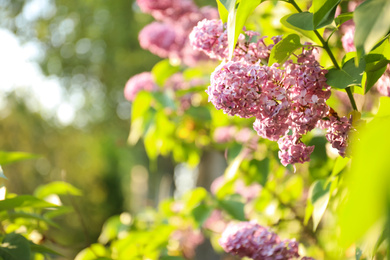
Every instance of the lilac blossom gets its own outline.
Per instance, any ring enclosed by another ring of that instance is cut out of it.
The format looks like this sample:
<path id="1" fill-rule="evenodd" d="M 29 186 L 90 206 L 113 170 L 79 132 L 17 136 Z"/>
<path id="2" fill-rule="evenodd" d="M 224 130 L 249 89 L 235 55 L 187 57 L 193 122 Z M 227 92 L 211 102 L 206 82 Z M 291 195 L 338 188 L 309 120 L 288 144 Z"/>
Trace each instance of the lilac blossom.
<path id="1" fill-rule="evenodd" d="M 219 20 L 204 19 L 195 26 L 189 36 L 190 42 L 194 49 L 200 50 L 207 54 L 210 58 L 222 60 L 228 58 L 228 42 L 226 24 L 224 24 Z M 274 44 L 267 45 L 264 40 L 266 37 L 259 38 L 256 42 L 252 42 L 252 38 L 261 36 L 256 32 L 244 30 L 244 34 L 239 35 L 236 47 L 234 51 L 233 58 L 234 61 L 244 61 L 248 63 L 255 63 L 261 60 L 268 60 L 272 48 L 280 39 L 280 37 L 273 37 Z"/>
<path id="2" fill-rule="evenodd" d="M 154 54 L 164 58 L 167 58 L 172 52 L 176 52 L 184 44 L 177 40 L 177 35 L 174 29 L 166 24 L 158 22 L 153 22 L 143 28 L 139 34 L 139 42 L 141 47 L 148 50 Z"/>
<path id="3" fill-rule="evenodd" d="M 151 73 L 149 72 L 145 72 L 138 74 L 130 78 L 127 82 L 124 89 L 124 95 L 127 100 L 132 101 L 134 100 L 138 92 L 142 90 L 151 91 L 156 91 L 158 87 L 157 86 L 155 82 Z"/>
<path id="4" fill-rule="evenodd" d="M 352 52 L 356 51 L 356 49 L 354 45 L 354 39 L 355 25 L 353 24 L 351 25 L 345 26 L 344 30 L 343 28 L 344 33 L 341 39 L 342 45 L 345 51 L 348 52 Z"/>
<path id="5" fill-rule="evenodd" d="M 239 223 L 233 223 L 229 224 L 222 234 L 219 243 L 226 252 L 243 257 L 249 257 L 255 260 L 287 260 L 299 257 L 298 250 L 298 243 L 293 240 L 281 240 L 278 235 L 270 231 L 264 227 L 252 222 L 241 222 Z"/>
<path id="6" fill-rule="evenodd" d="M 327 130 L 326 135 L 327 140 L 331 143 L 332 147 L 338 150 L 339 154 L 343 157 L 347 156 L 346 155 L 346 150 L 348 146 L 348 139 L 349 141 L 348 135 L 352 127 L 351 120 L 346 117 L 342 117 L 340 118 L 333 116 L 331 116 L 329 122 L 329 126 Z"/>
<path id="7" fill-rule="evenodd" d="M 302 142 L 300 140 L 300 136 L 287 135 L 278 140 L 279 149 L 280 149 L 278 154 L 281 161 L 282 165 L 286 166 L 288 164 L 303 163 L 310 160 L 310 154 L 314 151 L 314 146 L 307 146 Z"/>

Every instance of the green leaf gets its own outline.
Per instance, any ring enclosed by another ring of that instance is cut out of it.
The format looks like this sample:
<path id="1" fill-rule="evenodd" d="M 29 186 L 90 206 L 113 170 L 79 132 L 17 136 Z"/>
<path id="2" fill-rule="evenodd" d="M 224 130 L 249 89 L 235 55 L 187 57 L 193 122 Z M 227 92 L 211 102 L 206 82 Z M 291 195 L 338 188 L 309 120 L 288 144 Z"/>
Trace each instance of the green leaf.
<path id="1" fill-rule="evenodd" d="M 132 121 L 138 118 L 143 116 L 150 108 L 152 100 L 152 95 L 150 92 L 144 91 L 140 91 L 137 95 L 132 104 L 131 119 Z"/>
<path id="2" fill-rule="evenodd" d="M 364 60 L 361 60 L 358 67 L 355 66 L 354 58 L 350 58 L 343 66 L 342 69 L 336 69 L 334 68 L 330 69 L 326 75 L 327 80 L 327 84 L 335 88 L 344 89 L 350 86 L 360 86 L 361 84 L 363 74 L 365 66 Z"/>
<path id="3" fill-rule="evenodd" d="M 156 83 L 161 87 L 165 85 L 164 84 L 168 78 L 180 70 L 178 66 L 172 66 L 168 58 L 159 62 L 153 67 L 151 72 L 154 78 Z"/>
<path id="4" fill-rule="evenodd" d="M 350 160 L 351 159 L 346 157 L 344 158 L 340 156 L 336 159 L 334 166 L 332 170 L 331 176 L 335 176 L 337 175 L 346 167 Z"/>
<path id="5" fill-rule="evenodd" d="M 339 208 L 337 213 L 340 232 L 339 241 L 339 245 L 345 248 L 359 240 L 375 225 L 386 215 L 388 204 L 390 180 L 388 163 L 389 161 L 387 152 L 390 146 L 390 140 L 388 137 L 388 130 L 390 127 L 390 97 L 381 97 L 379 111 L 373 120 L 359 130 L 358 134 L 352 142 L 354 143 L 352 154 L 354 155 L 351 161 L 351 170 L 345 176 L 344 182 L 348 190 L 347 199 Z"/>
<path id="6" fill-rule="evenodd" d="M 294 30 L 299 33 L 315 42 L 319 44 L 321 44 L 321 43 L 313 31 L 308 31 L 300 28 L 291 24 L 287 21 L 291 16 L 296 15 L 294 14 L 290 14 L 285 16 L 280 20 L 281 24 L 290 29 Z M 312 21 L 309 22 L 312 24 Z"/>
<path id="7" fill-rule="evenodd" d="M 10 198 L 0 201 L 0 211 L 13 209 L 18 208 L 32 207 L 33 208 L 47 208 L 58 207 L 57 205 L 50 203 L 30 195 L 22 195 L 12 198 Z"/>
<path id="8" fill-rule="evenodd" d="M 356 260 L 360 260 L 362 255 L 362 250 L 358 247 L 356 247 L 355 254 L 355 258 Z"/>
<path id="9" fill-rule="evenodd" d="M 211 114 L 209 109 L 205 107 L 201 106 L 197 107 L 191 106 L 187 111 L 186 109 L 186 114 L 190 115 L 194 120 L 202 122 L 206 122 L 211 121 Z"/>
<path id="10" fill-rule="evenodd" d="M 390 61 L 386 59 L 383 55 L 380 55 L 377 60 L 372 60 L 370 61 L 366 59 L 366 67 L 362 81 L 362 85 L 364 86 L 364 93 L 367 93 L 383 74 L 385 71 L 387 67 L 387 65 Z M 367 57 L 366 55 L 365 58 Z"/>
<path id="11" fill-rule="evenodd" d="M 313 221 L 313 230 L 316 230 L 317 227 L 322 218 L 322 217 L 326 210 L 329 200 L 330 196 L 329 195 L 330 184 L 329 182 L 328 184 L 326 180 L 318 180 L 311 185 L 309 192 L 309 197 L 313 206 L 313 211 L 312 215 Z"/>
<path id="12" fill-rule="evenodd" d="M 0 255 L 3 259 L 4 260 L 30 260 L 30 247 L 29 242 L 26 238 L 19 234 L 13 233 L 11 233 L 6 235 L 1 245 L 0 246 Z"/>
<path id="13" fill-rule="evenodd" d="M 15 219 L 19 218 L 26 219 L 33 219 L 42 221 L 50 225 L 59 229 L 60 229 L 60 226 L 58 225 L 53 221 L 40 215 L 31 213 L 21 212 L 8 212 L 7 216 L 11 219 Z"/>
<path id="14" fill-rule="evenodd" d="M 283 64 L 295 50 L 303 46 L 300 42 L 300 37 L 296 34 L 290 34 L 286 36 L 272 48 L 268 64 L 269 66 L 275 63 Z"/>
<path id="15" fill-rule="evenodd" d="M 348 12 L 350 13 L 343 13 L 338 16 L 334 19 L 337 26 L 339 26 L 349 20 L 353 19 L 353 12 Z"/>
<path id="16" fill-rule="evenodd" d="M 45 254 L 55 255 L 59 256 L 63 256 L 63 255 L 49 248 L 42 245 L 38 245 L 30 241 L 30 248 L 31 252 Z"/>
<path id="17" fill-rule="evenodd" d="M 228 19 L 229 10 L 231 10 L 230 6 L 231 6 L 232 4 L 234 9 L 235 1 L 236 0 L 216 0 L 217 2 L 218 9 L 220 17 L 223 23 L 226 23 Z"/>
<path id="18" fill-rule="evenodd" d="M 72 185 L 68 183 L 60 181 L 54 181 L 56 182 L 51 182 L 45 185 L 40 186 L 34 191 L 34 195 L 39 198 L 43 199 L 50 195 L 54 194 L 61 195 L 66 195 L 81 196 L 83 192 Z"/>
<path id="19" fill-rule="evenodd" d="M 106 220 L 102 228 L 102 231 L 98 239 L 98 242 L 102 244 L 106 244 L 110 241 L 115 240 L 113 239 L 117 238 L 121 226 L 123 226 L 123 225 L 120 220 L 120 216 L 116 215 L 118 216 L 113 216 Z"/>
<path id="20" fill-rule="evenodd" d="M 207 219 L 210 215 L 213 209 L 213 208 L 205 204 L 200 204 L 194 208 L 191 213 L 197 223 L 197 227 L 199 227 L 203 225 L 203 224 Z"/>
<path id="21" fill-rule="evenodd" d="M 24 160 L 33 159 L 34 159 L 40 156 L 33 154 L 22 152 L 10 152 L 0 151 L 0 165 L 4 165 L 20 161 Z"/>
<path id="22" fill-rule="evenodd" d="M 156 100 L 158 105 L 159 105 L 161 109 L 169 108 L 175 110 L 176 108 L 175 104 L 173 100 L 167 93 L 163 92 L 152 92 L 152 97 Z"/>
<path id="23" fill-rule="evenodd" d="M 246 220 L 245 216 L 244 209 L 245 204 L 242 201 L 242 200 L 241 196 L 235 194 L 235 195 L 228 196 L 221 200 L 218 200 L 218 203 L 219 207 L 226 211 L 227 213 L 235 219 L 240 221 L 244 221 Z"/>
<path id="24" fill-rule="evenodd" d="M 300 30 L 311 31 L 315 29 L 315 28 L 313 24 L 313 13 L 308 12 L 306 11 L 307 12 L 296 13 L 289 16 L 286 20 L 286 22 L 297 28 L 302 29 Z"/>
<path id="25" fill-rule="evenodd" d="M 377 43 L 377 42 L 387 34 L 390 28 L 390 1 L 386 0 L 366 0 L 355 9 L 354 14 L 355 30 L 354 43 L 358 52 L 358 53 L 363 51 L 367 54 Z"/>
<path id="26" fill-rule="evenodd" d="M 313 0 L 312 4 L 313 12 L 313 27 L 316 29 L 323 27 L 332 23 L 334 18 L 337 6 L 340 2 L 342 0 Z"/>
<path id="27" fill-rule="evenodd" d="M 241 0 L 237 2 L 238 6 L 236 9 L 236 1 L 220 1 L 223 2 L 228 2 L 224 5 L 229 12 L 227 25 L 228 25 L 228 39 L 229 57 L 230 60 L 233 55 L 234 49 L 239 36 L 244 26 L 246 21 L 250 14 L 252 14 L 256 7 L 265 0 Z"/>

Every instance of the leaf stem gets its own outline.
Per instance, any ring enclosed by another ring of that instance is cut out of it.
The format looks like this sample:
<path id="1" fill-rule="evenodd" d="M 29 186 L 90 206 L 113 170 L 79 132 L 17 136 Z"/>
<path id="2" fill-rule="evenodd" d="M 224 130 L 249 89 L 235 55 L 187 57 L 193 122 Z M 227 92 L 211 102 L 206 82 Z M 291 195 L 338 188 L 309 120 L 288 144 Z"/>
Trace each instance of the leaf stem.
<path id="1" fill-rule="evenodd" d="M 335 68 L 340 70 L 341 69 L 335 57 L 329 47 L 328 42 L 327 43 L 317 30 L 314 30 L 314 32 L 320 41 L 323 46 L 322 46 L 325 50 L 330 58 Z M 348 87 L 344 89 L 346 91 L 351 104 L 353 109 L 357 111 L 358 110 L 354 99 L 353 94 L 350 87 Z M 302 12 L 302 11 L 295 1 L 296 0 L 288 0 L 288 3 L 292 4 L 296 10 L 300 13 Z"/>

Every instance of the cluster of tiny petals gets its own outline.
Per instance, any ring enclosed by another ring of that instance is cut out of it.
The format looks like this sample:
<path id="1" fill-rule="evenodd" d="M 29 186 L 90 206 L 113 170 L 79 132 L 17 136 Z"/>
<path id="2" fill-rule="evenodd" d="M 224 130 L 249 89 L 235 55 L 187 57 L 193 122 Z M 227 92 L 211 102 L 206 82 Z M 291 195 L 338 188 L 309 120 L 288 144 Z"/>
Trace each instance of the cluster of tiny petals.
<path id="1" fill-rule="evenodd" d="M 255 260 L 287 260 L 299 257 L 298 250 L 298 243 L 293 240 L 287 240 L 281 241 L 278 235 L 255 223 L 251 222 L 241 222 L 239 223 L 230 223 L 223 232 L 219 242 L 222 247 L 226 252 L 243 257 L 249 257 Z"/>
<path id="2" fill-rule="evenodd" d="M 300 140 L 300 136 L 287 135 L 278 140 L 279 149 L 279 156 L 281 163 L 285 166 L 289 164 L 302 163 L 310 160 L 310 154 L 314 151 L 314 146 L 307 146 L 302 142 Z"/>
<path id="3" fill-rule="evenodd" d="M 285 141 L 290 137 L 284 138 L 290 129 L 295 137 L 300 137 L 315 128 L 317 123 L 328 114 L 329 108 L 325 101 L 331 96 L 330 88 L 326 83 L 326 70 L 322 69 L 316 58 L 316 49 L 308 44 L 297 57 L 296 62 L 289 60 L 281 65 L 276 63 L 269 67 L 255 63 L 234 60 L 221 63 L 211 75 L 210 85 L 206 91 L 209 95 L 209 100 L 218 109 L 222 109 L 227 115 L 235 115 L 245 118 L 255 117 L 256 119 L 253 126 L 259 136 L 275 141 L 281 140 L 284 146 L 290 143 L 291 147 L 284 149 L 279 154 L 283 164 L 303 163 L 310 160 L 309 156 L 314 147 L 307 147 L 297 139 L 294 143 Z M 302 154 L 298 155 L 300 150 Z"/>
<path id="4" fill-rule="evenodd" d="M 334 116 L 330 116 L 326 136 L 327 140 L 331 143 L 332 147 L 338 150 L 339 154 L 343 157 L 347 156 L 346 155 L 346 150 L 348 146 L 348 135 L 352 127 L 351 120 L 346 117 L 343 117 L 339 118 Z"/>
<path id="5" fill-rule="evenodd" d="M 227 115 L 237 115 L 244 118 L 249 118 L 255 116 L 258 111 L 260 98 L 261 98 L 261 89 L 260 87 L 261 81 L 260 77 L 265 76 L 267 68 L 245 63 L 230 61 L 220 64 L 211 75 L 211 81 L 210 85 L 206 91 L 209 96 L 209 101 L 212 102 L 217 109 L 222 109 Z"/>
<path id="6" fill-rule="evenodd" d="M 166 59 L 171 53 L 179 50 L 181 44 L 177 42 L 178 38 L 176 33 L 174 29 L 166 24 L 158 22 L 152 22 L 152 23 L 144 27 L 139 34 L 139 42 L 141 47 L 148 50 L 154 54 Z"/>
<path id="7" fill-rule="evenodd" d="M 194 66 L 200 61 L 210 59 L 203 52 L 193 49 L 189 42 L 188 36 L 196 24 L 203 19 L 214 19 L 218 17 L 218 13 L 216 9 L 211 7 L 206 7 L 198 8 L 192 0 L 165 0 L 161 1 L 151 0 L 137 0 L 137 2 L 143 12 L 149 13 L 159 22 L 154 22 L 144 28 L 139 35 L 139 40 L 141 47 L 150 51 L 154 54 L 164 58 L 168 58 L 175 63 L 182 63 L 188 66 Z"/>
<path id="8" fill-rule="evenodd" d="M 124 89 L 124 95 L 127 100 L 132 101 L 134 100 L 139 91 L 143 90 L 150 91 L 156 91 L 158 88 L 155 82 L 151 73 L 149 72 L 144 72 L 139 74 L 138 74 L 130 78 L 127 82 Z"/>
<path id="9" fill-rule="evenodd" d="M 221 20 L 214 20 L 204 19 L 195 26 L 190 34 L 190 43 L 193 47 L 195 49 L 202 51 L 207 54 L 210 58 L 215 59 L 223 60 L 228 58 L 228 41 L 226 25 L 221 22 Z M 258 33 L 251 31 L 244 31 L 244 34 L 240 34 L 238 38 L 237 44 L 233 54 L 233 61 L 243 61 L 249 63 L 255 63 L 261 60 L 268 60 L 272 48 L 280 39 L 280 37 L 273 37 L 274 44 L 267 45 L 264 41 L 265 37 L 260 38 L 255 42 L 251 42 L 252 38 L 260 36 Z"/>

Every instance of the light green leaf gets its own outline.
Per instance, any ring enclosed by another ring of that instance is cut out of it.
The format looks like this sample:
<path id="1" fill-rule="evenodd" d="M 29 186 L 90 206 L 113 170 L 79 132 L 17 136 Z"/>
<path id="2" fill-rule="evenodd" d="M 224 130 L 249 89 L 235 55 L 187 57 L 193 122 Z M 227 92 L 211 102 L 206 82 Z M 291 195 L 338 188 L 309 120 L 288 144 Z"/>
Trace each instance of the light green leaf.
<path id="1" fill-rule="evenodd" d="M 39 156 L 35 154 L 33 154 L 22 152 L 10 152 L 0 151 L 0 165 L 4 165 L 20 161 L 25 160 L 38 158 Z"/>
<path id="2" fill-rule="evenodd" d="M 33 208 L 47 208 L 58 207 L 57 205 L 50 203 L 30 195 L 22 195 L 12 198 L 10 198 L 0 201 L 0 211 L 13 209 L 18 208 L 32 207 Z"/>
<path id="3" fill-rule="evenodd" d="M 30 260 L 30 247 L 29 242 L 26 238 L 19 234 L 13 233 L 11 233 L 6 235 L 1 245 L 0 246 L 0 255 L 3 259 L 4 260 Z"/>
<path id="4" fill-rule="evenodd" d="M 42 221 L 50 225 L 59 229 L 61 228 L 60 226 L 53 221 L 40 215 L 31 213 L 21 212 L 8 212 L 7 216 L 11 219 L 15 219 L 19 218 L 24 219 L 33 219 L 37 220 Z"/>
<path id="5" fill-rule="evenodd" d="M 358 53 L 363 51 L 367 53 L 376 45 L 378 41 L 384 37 L 388 32 L 390 28 L 390 1 L 386 0 L 367 0 L 364 2 L 355 9 L 354 14 L 355 30 L 354 43 L 358 52 Z"/>
<path id="6" fill-rule="evenodd" d="M 43 199 L 48 196 L 53 194 L 62 195 L 66 195 L 81 196 L 83 192 L 72 185 L 68 183 L 60 181 L 54 181 L 56 182 L 51 182 L 45 185 L 40 186 L 34 191 L 34 195 L 39 198 Z"/>
<path id="7" fill-rule="evenodd" d="M 346 157 L 344 158 L 340 156 L 336 159 L 336 160 L 332 170 L 331 176 L 335 176 L 337 175 L 346 167 L 350 160 L 350 158 Z"/>
<path id="8" fill-rule="evenodd" d="M 120 220 L 120 216 L 118 214 L 117 216 L 113 216 L 106 220 L 102 228 L 102 231 L 98 239 L 98 242 L 102 244 L 106 244 L 116 238 L 117 238 L 121 226 L 123 226 L 123 225 Z"/>
<path id="9" fill-rule="evenodd" d="M 360 239 L 380 220 L 387 214 L 390 180 L 388 162 L 388 150 L 390 146 L 390 140 L 388 137 L 388 130 L 390 127 L 390 98 L 383 96 L 380 100 L 380 106 L 376 117 L 363 128 L 359 129 L 359 133 L 355 140 L 351 140 L 354 144 L 352 152 L 353 156 L 351 163 L 351 170 L 345 176 L 345 184 L 349 190 L 345 202 L 339 207 L 338 214 L 340 232 L 339 241 L 339 245 L 345 248 Z"/>
<path id="10" fill-rule="evenodd" d="M 309 197 L 311 201 L 313 208 L 312 219 L 313 217 L 313 230 L 316 230 L 317 227 L 322 218 L 322 217 L 326 210 L 329 200 L 330 196 L 329 195 L 330 184 L 329 182 L 328 184 L 326 180 L 318 180 L 311 185 L 309 192 Z"/>
<path id="11" fill-rule="evenodd" d="M 290 34 L 286 36 L 272 48 L 268 64 L 269 66 L 275 63 L 283 64 L 295 50 L 303 46 L 300 42 L 300 37 L 296 34 Z"/>
<path id="12" fill-rule="evenodd" d="M 231 10 L 230 6 L 232 3 L 234 8 L 235 0 L 229 0 L 231 1 L 225 0 L 215 0 L 217 1 L 218 11 L 221 19 L 223 23 L 226 23 L 228 18 L 228 14 L 229 14 L 228 10 Z"/>
<path id="13" fill-rule="evenodd" d="M 151 72 L 153 76 L 156 83 L 161 87 L 163 87 L 167 79 L 174 74 L 179 71 L 179 67 L 171 65 L 171 64 L 168 58 L 159 62 L 153 67 Z"/>
<path id="14" fill-rule="evenodd" d="M 265 0 L 240 0 L 235 3 L 239 6 L 237 7 L 233 5 L 232 1 L 226 1 L 230 3 L 229 4 L 227 9 L 229 12 L 227 25 L 228 25 L 228 39 L 229 57 L 230 60 L 233 55 L 233 53 L 236 43 L 241 32 L 249 15 L 252 14 L 256 7 Z"/>
<path id="15" fill-rule="evenodd" d="M 323 27 L 332 23 L 334 18 L 337 6 L 340 2 L 342 0 L 313 0 L 312 4 L 313 12 L 313 25 L 315 29 L 317 29 Z"/>
<path id="16" fill-rule="evenodd" d="M 353 12 L 348 12 L 350 13 L 343 13 L 339 15 L 335 18 L 335 22 L 337 26 L 339 26 L 349 20 L 353 19 Z"/>
<path id="17" fill-rule="evenodd" d="M 244 210 L 245 203 L 243 203 L 242 198 L 242 197 L 236 194 L 234 195 L 228 196 L 223 199 L 219 200 L 218 199 L 218 204 L 220 208 L 221 208 L 225 211 L 231 216 L 235 219 L 240 221 L 244 221 L 246 220 Z"/>

